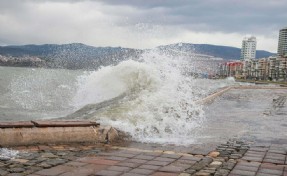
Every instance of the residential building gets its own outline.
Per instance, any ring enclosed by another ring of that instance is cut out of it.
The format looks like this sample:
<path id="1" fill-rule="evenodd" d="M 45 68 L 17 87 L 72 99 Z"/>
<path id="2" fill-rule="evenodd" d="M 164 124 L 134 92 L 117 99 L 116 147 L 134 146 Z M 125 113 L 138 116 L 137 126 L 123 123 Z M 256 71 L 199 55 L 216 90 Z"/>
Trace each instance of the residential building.
<path id="1" fill-rule="evenodd" d="M 232 76 L 239 78 L 249 79 L 264 80 L 283 81 L 287 81 L 287 58 L 271 56 L 272 57 L 258 59 L 254 60 L 236 61 L 228 62 L 221 64 L 219 72 L 219 76 L 223 77 Z"/>
<path id="2" fill-rule="evenodd" d="M 278 53 L 277 51 L 279 57 L 287 57 L 287 27 L 284 28 L 279 31 L 278 51 Z"/>
<path id="3" fill-rule="evenodd" d="M 249 38 L 244 38 L 242 42 L 241 54 L 241 58 L 239 59 L 246 61 L 246 60 L 250 60 L 255 59 L 256 55 L 256 46 L 257 42 L 256 41 L 256 37 L 253 37 L 253 36 Z"/>
<path id="4" fill-rule="evenodd" d="M 239 61 L 230 61 L 226 62 L 220 65 L 219 75 L 222 77 L 229 77 L 231 76 L 236 77 L 240 77 L 241 74 L 242 76 L 242 71 L 243 63 Z"/>

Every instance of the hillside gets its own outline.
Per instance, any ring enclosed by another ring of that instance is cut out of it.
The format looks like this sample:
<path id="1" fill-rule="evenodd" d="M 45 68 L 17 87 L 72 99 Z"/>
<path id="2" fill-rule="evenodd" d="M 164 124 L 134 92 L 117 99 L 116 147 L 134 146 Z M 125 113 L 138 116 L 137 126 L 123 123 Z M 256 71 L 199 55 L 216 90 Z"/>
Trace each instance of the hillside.
<path id="1" fill-rule="evenodd" d="M 115 64 L 123 60 L 130 58 L 137 58 L 146 50 L 116 47 L 95 47 L 86 45 L 79 43 L 68 44 L 58 45 L 54 44 L 34 45 L 10 46 L 0 46 L 0 65 L 4 66 L 47 67 L 54 68 L 83 69 L 95 69 L 101 66 Z M 179 53 L 186 53 L 186 55 L 191 57 L 195 54 L 209 55 L 215 57 L 222 58 L 226 60 L 235 59 L 240 59 L 240 49 L 233 47 L 202 44 L 179 43 L 178 44 L 174 44 L 157 47 L 160 51 L 176 55 Z M 275 54 L 273 53 L 259 50 L 256 54 L 257 58 L 267 57 Z"/>
<path id="2" fill-rule="evenodd" d="M 225 59 L 226 60 L 230 60 L 239 59 L 240 57 L 241 50 L 240 48 L 225 46 L 214 45 L 204 44 L 198 44 L 182 43 L 178 43 L 176 44 L 166 45 L 157 47 L 163 50 L 174 50 L 189 53 L 193 53 L 207 55 Z M 259 58 L 268 57 L 276 54 L 272 53 L 262 50 L 257 50 L 256 53 L 256 58 Z"/>
<path id="3" fill-rule="evenodd" d="M 36 57 L 40 59 L 44 62 L 46 67 L 66 68 L 73 69 L 89 68 L 93 69 L 103 65 L 108 65 L 112 63 L 116 63 L 122 60 L 139 55 L 142 51 L 141 50 L 125 48 L 117 47 L 95 47 L 86 45 L 79 43 L 69 44 L 57 45 L 53 44 L 37 45 L 10 46 L 0 47 L 0 55 L 16 60 L 21 60 L 21 58 L 25 58 L 30 57 Z"/>

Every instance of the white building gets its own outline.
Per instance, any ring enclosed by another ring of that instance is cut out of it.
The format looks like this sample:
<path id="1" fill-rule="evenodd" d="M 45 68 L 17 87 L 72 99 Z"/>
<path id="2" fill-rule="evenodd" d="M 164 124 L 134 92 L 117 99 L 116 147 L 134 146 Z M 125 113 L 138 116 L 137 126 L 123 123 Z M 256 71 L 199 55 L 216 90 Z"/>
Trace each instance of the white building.
<path id="1" fill-rule="evenodd" d="M 286 27 L 282 29 L 281 29 L 279 33 L 278 51 L 277 54 L 278 52 L 278 56 L 284 57 L 285 56 L 286 58 L 287 54 L 287 27 Z"/>
<path id="2" fill-rule="evenodd" d="M 253 36 L 249 38 L 244 38 L 244 40 L 242 42 L 241 56 L 240 59 L 246 61 L 246 60 L 250 60 L 255 59 L 256 55 L 256 46 L 257 42 L 256 41 L 256 37 L 253 37 Z"/>

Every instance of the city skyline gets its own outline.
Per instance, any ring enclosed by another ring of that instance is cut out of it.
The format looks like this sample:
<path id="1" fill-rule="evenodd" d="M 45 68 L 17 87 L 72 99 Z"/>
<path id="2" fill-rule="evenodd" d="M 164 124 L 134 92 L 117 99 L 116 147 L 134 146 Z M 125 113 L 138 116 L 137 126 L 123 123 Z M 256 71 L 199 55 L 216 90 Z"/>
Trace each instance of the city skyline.
<path id="1" fill-rule="evenodd" d="M 207 44 L 230 46 L 241 48 L 242 39 L 247 36 L 255 36 L 257 39 L 257 49 L 277 53 L 279 30 L 287 26 L 286 21 L 287 13 L 285 9 L 287 2 L 282 0 L 274 1 L 262 0 L 264 1 L 255 0 L 251 2 L 246 0 L 241 1 L 219 0 L 200 1 L 198 0 L 187 1 L 183 0 L 175 1 L 169 0 L 163 1 L 159 0 L 155 1 L 136 1 L 126 0 L 122 1 L 108 0 L 103 1 L 95 0 L 27 0 L 23 1 L 19 0 L 12 0 L 10 1 L 0 1 L 0 45 L 44 44 L 49 43 L 61 44 L 78 42 L 94 46 L 117 46 L 143 49 L 168 44 L 182 42 L 188 43 Z"/>

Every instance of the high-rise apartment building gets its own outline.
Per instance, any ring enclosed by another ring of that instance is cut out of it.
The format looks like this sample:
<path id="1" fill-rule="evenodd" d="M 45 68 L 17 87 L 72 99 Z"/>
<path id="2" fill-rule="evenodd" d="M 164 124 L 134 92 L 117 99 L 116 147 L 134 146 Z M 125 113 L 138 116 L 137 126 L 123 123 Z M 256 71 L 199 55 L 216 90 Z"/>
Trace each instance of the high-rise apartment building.
<path id="1" fill-rule="evenodd" d="M 282 29 L 281 29 L 279 33 L 278 51 L 278 53 L 277 51 L 278 56 L 283 57 L 287 57 L 287 27 L 286 27 Z"/>
<path id="2" fill-rule="evenodd" d="M 243 60 L 250 60 L 255 59 L 256 55 L 256 46 L 257 42 L 256 41 L 256 37 L 253 37 L 253 36 L 249 38 L 244 38 L 242 42 L 241 55 L 240 59 Z"/>

